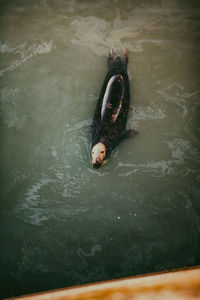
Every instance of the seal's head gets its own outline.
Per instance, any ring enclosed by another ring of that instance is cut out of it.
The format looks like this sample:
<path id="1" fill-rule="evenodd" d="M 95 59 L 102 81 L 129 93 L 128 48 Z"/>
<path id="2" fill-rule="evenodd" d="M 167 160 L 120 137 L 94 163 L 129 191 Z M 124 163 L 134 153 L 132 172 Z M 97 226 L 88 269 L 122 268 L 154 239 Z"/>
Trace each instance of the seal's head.
<path id="1" fill-rule="evenodd" d="M 95 145 L 94 145 L 92 149 L 91 155 L 92 157 L 92 163 L 94 168 L 97 168 L 101 166 L 105 158 L 106 154 L 106 147 L 103 143 L 99 143 Z"/>

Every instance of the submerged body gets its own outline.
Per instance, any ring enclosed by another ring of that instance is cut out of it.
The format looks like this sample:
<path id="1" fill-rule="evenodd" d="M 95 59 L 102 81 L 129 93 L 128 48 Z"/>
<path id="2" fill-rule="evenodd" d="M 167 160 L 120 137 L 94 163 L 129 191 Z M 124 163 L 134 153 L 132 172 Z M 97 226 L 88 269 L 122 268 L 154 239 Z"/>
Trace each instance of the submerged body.
<path id="1" fill-rule="evenodd" d="M 135 131 L 126 129 L 127 118 L 128 114 L 130 99 L 129 80 L 127 72 L 127 68 L 128 60 L 126 51 L 123 52 L 122 58 L 118 56 L 115 60 L 112 50 L 108 59 L 108 72 L 105 78 L 100 94 L 97 104 L 93 120 L 92 127 L 92 147 L 91 153 L 93 166 L 96 168 L 102 165 L 103 161 L 108 157 L 113 149 L 125 138 L 131 135 L 134 135 Z"/>

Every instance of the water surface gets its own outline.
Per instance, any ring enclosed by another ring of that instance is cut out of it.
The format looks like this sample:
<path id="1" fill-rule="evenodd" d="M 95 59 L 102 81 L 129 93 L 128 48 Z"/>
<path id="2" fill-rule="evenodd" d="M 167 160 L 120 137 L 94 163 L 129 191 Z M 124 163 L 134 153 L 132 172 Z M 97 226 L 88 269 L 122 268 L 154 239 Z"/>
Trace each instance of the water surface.
<path id="1" fill-rule="evenodd" d="M 199 120 L 200 106 L 200 6 L 198 1 L 144 1 L 80 1 L 76 0 L 66 1 L 21 1 L 0 1 L 0 81 L 1 182 L 0 257 L 0 283 L 2 296 L 11 296 L 132 275 L 200 264 L 200 124 Z M 110 48 L 128 48 L 131 95 L 131 104 L 128 121 L 128 128 L 137 127 L 139 135 L 120 144 L 113 152 L 107 163 L 99 170 L 92 169 L 90 161 L 90 128 L 94 111 L 107 66 L 106 58 Z"/>

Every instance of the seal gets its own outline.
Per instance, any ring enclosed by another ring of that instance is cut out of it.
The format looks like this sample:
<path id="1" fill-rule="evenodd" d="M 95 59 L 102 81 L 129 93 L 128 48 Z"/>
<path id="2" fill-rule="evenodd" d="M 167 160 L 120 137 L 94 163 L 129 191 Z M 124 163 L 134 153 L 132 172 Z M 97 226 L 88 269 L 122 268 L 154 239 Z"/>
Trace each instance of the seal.
<path id="1" fill-rule="evenodd" d="M 112 151 L 123 139 L 135 136 L 138 132 L 134 129 L 126 130 L 127 118 L 129 109 L 130 99 L 129 79 L 127 71 L 128 60 L 127 51 L 123 50 L 121 56 L 115 57 L 113 49 L 111 49 L 108 59 L 108 71 L 105 77 L 100 93 L 93 119 L 92 126 L 92 141 L 91 150 L 92 164 L 94 168 L 99 168 L 103 164 L 104 160 L 108 158 Z"/>

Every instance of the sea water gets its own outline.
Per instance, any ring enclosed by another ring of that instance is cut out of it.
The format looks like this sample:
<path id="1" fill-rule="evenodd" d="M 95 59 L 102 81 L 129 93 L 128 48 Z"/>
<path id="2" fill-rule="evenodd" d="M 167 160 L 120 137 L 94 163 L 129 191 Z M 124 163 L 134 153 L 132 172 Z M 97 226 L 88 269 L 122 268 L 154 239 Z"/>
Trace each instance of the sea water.
<path id="1" fill-rule="evenodd" d="M 50 0 L 20 1 L 0 1 L 0 130 L 1 138 L 0 157 L 1 161 L 0 202 L 1 213 L 0 224 L 0 296 L 12 296 L 86 283 L 200 264 L 200 53 L 200 6 L 197 0 L 111 1 Z M 107 57 L 111 47 L 118 51 L 124 48 L 128 50 L 131 100 L 127 127 L 137 128 L 139 132 L 137 137 L 123 141 L 112 153 L 106 164 L 97 170 L 92 169 L 90 153 L 91 135 L 90 131 L 93 116 L 101 86 L 107 71 Z"/>

